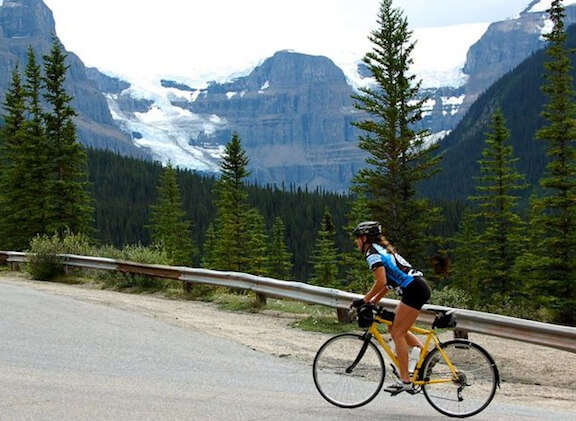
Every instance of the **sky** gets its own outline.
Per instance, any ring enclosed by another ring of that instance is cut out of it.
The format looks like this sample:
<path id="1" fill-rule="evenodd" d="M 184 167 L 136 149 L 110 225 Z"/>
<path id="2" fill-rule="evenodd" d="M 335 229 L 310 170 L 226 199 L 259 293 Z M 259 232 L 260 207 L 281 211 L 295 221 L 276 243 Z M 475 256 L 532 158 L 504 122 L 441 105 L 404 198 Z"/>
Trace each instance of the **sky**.
<path id="1" fill-rule="evenodd" d="M 214 79 L 250 69 L 277 51 L 286 49 L 308 54 L 325 55 L 329 57 L 349 55 L 360 58 L 371 48 L 366 36 L 374 29 L 381 0 L 163 0 L 43 0 L 54 13 L 57 34 L 67 50 L 76 53 L 86 65 L 96 67 L 110 74 L 133 79 L 155 75 L 172 76 L 187 76 L 193 80 Z M 515 16 L 529 4 L 531 0 L 393 0 L 393 6 L 403 10 L 411 28 L 418 28 L 492 22 Z"/>

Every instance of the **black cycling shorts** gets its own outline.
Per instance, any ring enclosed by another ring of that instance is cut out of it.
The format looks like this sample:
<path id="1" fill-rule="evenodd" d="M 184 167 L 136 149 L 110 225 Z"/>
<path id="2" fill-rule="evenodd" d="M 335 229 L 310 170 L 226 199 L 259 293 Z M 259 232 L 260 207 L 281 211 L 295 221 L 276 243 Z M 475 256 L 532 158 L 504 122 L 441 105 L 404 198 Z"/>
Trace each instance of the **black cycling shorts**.
<path id="1" fill-rule="evenodd" d="M 416 276 L 412 282 L 404 289 L 402 297 L 401 302 L 415 309 L 420 310 L 424 304 L 428 302 L 431 294 L 431 290 L 428 284 L 424 278 L 420 276 Z"/>

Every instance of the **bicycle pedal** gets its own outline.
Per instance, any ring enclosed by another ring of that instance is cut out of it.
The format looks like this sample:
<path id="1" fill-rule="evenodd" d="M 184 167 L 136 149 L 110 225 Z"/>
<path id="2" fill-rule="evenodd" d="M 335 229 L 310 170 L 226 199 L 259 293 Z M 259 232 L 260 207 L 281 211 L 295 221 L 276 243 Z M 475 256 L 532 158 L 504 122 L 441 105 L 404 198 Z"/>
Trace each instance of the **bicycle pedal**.
<path id="1" fill-rule="evenodd" d="M 409 395 L 414 395 L 420 392 L 418 391 L 420 390 L 418 390 L 414 388 L 412 389 L 407 391 L 407 393 L 411 394 Z"/>
<path id="2" fill-rule="evenodd" d="M 393 391 L 388 391 L 386 392 L 390 393 L 391 398 L 392 397 L 397 395 L 403 392 L 401 389 L 400 391 L 396 391 L 392 392 Z"/>

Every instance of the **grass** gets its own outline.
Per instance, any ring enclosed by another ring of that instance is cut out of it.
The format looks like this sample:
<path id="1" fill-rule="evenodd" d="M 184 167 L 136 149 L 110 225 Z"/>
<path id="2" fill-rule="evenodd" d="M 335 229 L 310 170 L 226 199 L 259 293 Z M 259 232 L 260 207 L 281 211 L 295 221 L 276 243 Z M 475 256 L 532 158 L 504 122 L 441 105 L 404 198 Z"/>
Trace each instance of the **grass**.
<path id="1" fill-rule="evenodd" d="M 318 305 L 310 304 L 292 300 L 274 299 L 268 299 L 267 302 L 266 309 L 274 310 L 288 313 L 299 314 L 321 315 L 329 312 L 333 312 L 335 309 L 330 309 L 326 307 Z"/>
<path id="2" fill-rule="evenodd" d="M 220 288 L 213 291 L 209 301 L 217 304 L 220 308 L 228 311 L 247 312 L 262 312 L 267 310 L 276 311 L 298 315 L 307 316 L 300 320 L 293 322 L 291 326 L 305 331 L 309 331 L 325 333 L 339 333 L 348 332 L 357 328 L 356 323 L 345 324 L 338 321 L 335 309 L 323 306 L 304 303 L 292 300 L 274 299 L 267 299 L 266 305 L 260 305 L 255 294 L 251 292 L 234 293 L 224 288 Z"/>
<path id="3" fill-rule="evenodd" d="M 336 317 L 324 316 L 310 316 L 300 321 L 294 322 L 292 326 L 301 330 L 333 334 L 348 332 L 357 329 L 357 325 L 354 323 L 345 324 L 338 321 Z"/>

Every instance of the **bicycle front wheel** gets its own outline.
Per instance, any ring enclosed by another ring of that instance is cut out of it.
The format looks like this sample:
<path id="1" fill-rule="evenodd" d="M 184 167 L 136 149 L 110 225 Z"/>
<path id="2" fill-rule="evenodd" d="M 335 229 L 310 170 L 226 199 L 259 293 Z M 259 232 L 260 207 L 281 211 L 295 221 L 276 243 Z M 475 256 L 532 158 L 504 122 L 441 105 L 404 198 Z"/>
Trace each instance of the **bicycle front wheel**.
<path id="1" fill-rule="evenodd" d="M 313 376 L 315 384 L 319 392 L 326 400 L 334 405 L 345 408 L 354 408 L 367 404 L 381 391 L 385 375 L 384 361 L 380 351 L 370 339 L 366 340 L 362 335 L 348 333 L 335 336 L 324 343 L 318 351 L 313 364 Z"/>
<path id="2" fill-rule="evenodd" d="M 442 349 L 452 363 L 456 370 L 455 375 L 451 370 L 446 361 L 437 348 L 431 351 L 423 362 L 421 378 L 426 382 L 422 387 L 425 397 L 432 406 L 441 413 L 448 416 L 464 418 L 477 414 L 487 407 L 494 397 L 499 380 L 498 370 L 491 356 L 481 346 L 465 340 L 453 340 L 442 345 Z"/>

